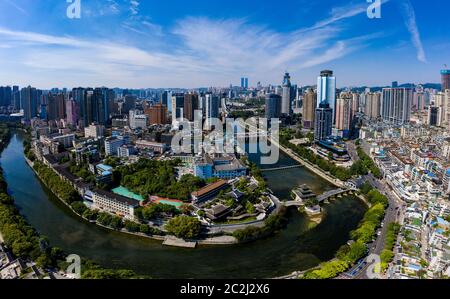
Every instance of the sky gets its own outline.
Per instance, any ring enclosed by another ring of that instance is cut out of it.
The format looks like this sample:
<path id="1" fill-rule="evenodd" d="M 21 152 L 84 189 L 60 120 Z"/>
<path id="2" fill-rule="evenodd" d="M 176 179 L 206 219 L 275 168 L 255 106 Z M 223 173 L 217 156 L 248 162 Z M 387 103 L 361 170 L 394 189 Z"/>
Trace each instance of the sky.
<path id="1" fill-rule="evenodd" d="M 450 23 L 448 19 L 450 1 L 434 0 L 382 0 L 380 18 L 369 19 L 367 12 L 371 0 L 293 0 L 275 1 L 253 0 L 81 0 L 80 18 L 69 18 L 66 12 L 71 0 L 0 0 L 0 85 L 30 85 L 42 88 L 88 86 L 100 86 L 130 88 L 188 88 L 239 85 L 241 77 L 248 77 L 251 86 L 273 84 L 281 84 L 285 70 L 289 72 L 294 83 L 300 86 L 314 85 L 321 70 L 330 69 L 334 71 L 338 87 L 389 85 L 392 80 L 402 83 L 427 83 L 440 81 L 439 72 L 446 64 L 450 65 Z"/>

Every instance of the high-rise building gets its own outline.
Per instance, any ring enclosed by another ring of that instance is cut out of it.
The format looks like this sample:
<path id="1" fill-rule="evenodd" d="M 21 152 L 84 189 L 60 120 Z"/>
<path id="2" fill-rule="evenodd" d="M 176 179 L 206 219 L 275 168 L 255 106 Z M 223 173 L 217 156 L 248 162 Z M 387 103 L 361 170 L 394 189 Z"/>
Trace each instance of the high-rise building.
<path id="1" fill-rule="evenodd" d="M 351 115 L 352 119 L 355 119 L 357 114 L 359 110 L 360 94 L 358 93 L 352 93 L 352 101 L 351 106 L 352 104 L 351 111 Z"/>
<path id="2" fill-rule="evenodd" d="M 429 102 L 429 94 L 426 92 L 422 91 L 418 91 L 414 93 L 412 108 L 415 111 L 421 111 L 419 112 L 425 111 L 425 107 L 427 107 Z"/>
<path id="3" fill-rule="evenodd" d="M 448 69 L 444 70 L 441 70 L 442 89 L 443 92 L 448 89 L 450 89 L 450 70 Z"/>
<path id="4" fill-rule="evenodd" d="M 290 76 L 289 73 L 285 73 L 282 86 L 282 95 L 281 114 L 283 115 L 290 116 L 292 113 L 292 111 L 291 86 Z"/>
<path id="5" fill-rule="evenodd" d="M 205 97 L 206 105 L 205 109 L 206 115 L 206 126 L 210 127 L 211 122 L 209 121 L 213 118 L 218 118 L 219 116 L 220 102 L 220 98 L 216 95 L 210 94 L 206 94 Z"/>
<path id="6" fill-rule="evenodd" d="M 184 117 L 184 94 L 180 93 L 179 93 L 172 95 L 172 123 L 176 122 L 177 120 Z"/>
<path id="7" fill-rule="evenodd" d="M 325 70 L 321 72 L 318 78 L 317 89 L 317 103 L 318 107 L 325 107 L 327 103 L 329 105 L 327 106 L 333 110 L 332 117 L 334 124 L 335 115 L 334 111 L 335 107 L 336 97 L 336 79 L 333 75 L 333 71 L 329 70 Z"/>
<path id="8" fill-rule="evenodd" d="M 443 113 L 445 113 L 444 117 L 446 122 L 448 123 L 450 129 L 450 89 L 446 89 L 444 95 L 444 104 Z"/>
<path id="9" fill-rule="evenodd" d="M 30 86 L 21 89 L 21 94 L 22 108 L 24 111 L 24 121 L 28 121 L 37 116 L 38 114 L 39 98 L 42 93 L 42 92 L 37 90 L 37 89 Z"/>
<path id="10" fill-rule="evenodd" d="M 348 93 L 342 93 L 336 101 L 336 129 L 343 131 L 343 136 L 348 137 L 351 129 L 352 119 L 352 95 Z"/>
<path id="11" fill-rule="evenodd" d="M 266 118 L 269 120 L 273 118 L 278 118 L 281 116 L 281 112 L 282 98 L 280 95 L 274 94 L 267 94 L 265 100 Z"/>
<path id="12" fill-rule="evenodd" d="M 330 107 L 328 103 L 324 102 L 316 109 L 314 131 L 314 139 L 316 143 L 332 135 L 333 117 L 333 111 Z"/>
<path id="13" fill-rule="evenodd" d="M 367 118 L 374 120 L 378 119 L 381 115 L 380 113 L 381 109 L 381 94 L 379 93 L 374 93 L 370 92 L 372 93 L 367 93 L 364 95 L 365 99 L 365 103 L 364 112 Z"/>
<path id="14" fill-rule="evenodd" d="M 396 124 L 404 124 L 409 122 L 410 120 L 412 103 L 413 99 L 413 89 L 409 88 L 384 88 L 382 92 L 382 96 L 381 115 L 384 121 Z"/>
<path id="15" fill-rule="evenodd" d="M 441 124 L 442 117 L 441 115 L 442 113 L 442 107 L 430 106 L 428 108 L 428 125 L 433 126 L 441 126 L 442 122 Z"/>
<path id="16" fill-rule="evenodd" d="M 5 107 L 7 107 L 11 105 L 12 101 L 12 90 L 10 86 L 6 86 L 6 87 L 1 86 L 0 89 L 0 106 Z"/>
<path id="17" fill-rule="evenodd" d="M 65 119 L 65 97 L 63 93 L 54 94 L 50 92 L 46 97 L 47 113 L 48 120 L 55 120 L 59 121 L 63 119 Z"/>
<path id="18" fill-rule="evenodd" d="M 122 113 L 124 114 L 128 114 L 132 109 L 133 111 L 136 107 L 136 100 L 137 100 L 136 96 L 127 94 L 127 95 L 124 96 L 124 100 L 122 108 Z"/>
<path id="19" fill-rule="evenodd" d="M 148 115 L 149 121 L 151 125 L 153 125 L 158 124 L 158 125 L 167 123 L 167 108 L 165 105 L 161 104 L 157 104 L 151 107 L 150 107 L 145 110 L 145 114 Z"/>
<path id="20" fill-rule="evenodd" d="M 21 108 L 21 104 L 20 93 L 19 86 L 13 86 L 12 94 L 13 100 L 12 98 L 13 102 L 12 104 L 15 110 L 20 110 Z"/>
<path id="21" fill-rule="evenodd" d="M 241 88 L 246 89 L 248 89 L 249 85 L 249 81 L 248 78 L 244 77 L 242 77 L 241 80 Z"/>
<path id="22" fill-rule="evenodd" d="M 199 104 L 199 98 L 198 94 L 190 93 L 184 95 L 184 116 L 187 120 L 192 121 L 194 121 L 194 113 L 196 109 L 197 111 Z"/>
<path id="23" fill-rule="evenodd" d="M 302 117 L 303 127 L 307 129 L 311 129 L 314 128 L 315 116 L 317 104 L 317 94 L 314 90 L 310 89 L 308 89 L 304 95 L 303 98 L 303 112 Z"/>
<path id="24" fill-rule="evenodd" d="M 164 91 L 161 95 L 161 104 L 167 107 L 169 112 L 172 112 L 172 102 L 171 104 L 172 98 L 172 92 L 170 91 Z"/>
<path id="25" fill-rule="evenodd" d="M 69 125 L 73 126 L 77 126 L 78 122 L 79 113 L 78 112 L 78 105 L 76 101 L 72 99 L 68 99 L 66 103 L 66 120 Z"/>
<path id="26" fill-rule="evenodd" d="M 80 108 L 82 120 L 83 127 L 87 127 L 92 123 L 97 123 L 105 126 L 109 123 L 110 115 L 110 104 L 115 98 L 114 91 L 106 88 L 98 88 L 92 89 L 90 88 L 85 90 L 80 88 L 73 91 L 73 97 L 77 104 L 80 100 Z"/>

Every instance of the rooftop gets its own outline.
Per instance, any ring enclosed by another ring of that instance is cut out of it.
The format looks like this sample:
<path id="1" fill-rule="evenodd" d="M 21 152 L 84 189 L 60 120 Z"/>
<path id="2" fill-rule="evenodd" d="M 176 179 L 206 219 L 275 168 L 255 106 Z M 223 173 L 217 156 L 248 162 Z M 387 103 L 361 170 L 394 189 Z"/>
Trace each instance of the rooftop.
<path id="1" fill-rule="evenodd" d="M 210 192 L 223 187 L 228 184 L 227 181 L 223 180 L 220 180 L 216 182 L 208 185 L 205 187 L 199 190 L 192 193 L 192 195 L 196 197 L 200 197 Z"/>

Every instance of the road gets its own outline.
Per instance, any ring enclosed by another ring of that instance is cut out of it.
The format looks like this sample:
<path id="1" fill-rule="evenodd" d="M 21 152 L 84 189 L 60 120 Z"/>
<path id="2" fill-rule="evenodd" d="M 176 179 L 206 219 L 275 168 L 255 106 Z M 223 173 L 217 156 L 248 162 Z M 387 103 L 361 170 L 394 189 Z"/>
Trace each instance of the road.
<path id="1" fill-rule="evenodd" d="M 379 256 L 384 248 L 388 225 L 395 222 L 401 222 L 402 211 L 403 211 L 402 207 L 404 203 L 394 195 L 387 185 L 387 184 L 382 181 L 377 180 L 373 175 L 369 174 L 363 178 L 370 183 L 373 187 L 379 190 L 382 194 L 386 195 L 389 201 L 389 205 L 386 211 L 383 228 L 381 228 L 381 233 L 373 244 L 371 244 L 368 255 L 375 254 Z M 366 264 L 361 270 L 353 279 L 368 279 L 367 270 L 370 264 Z"/>
<path id="2" fill-rule="evenodd" d="M 356 146 L 354 142 L 347 142 L 347 149 L 348 153 L 350 156 L 353 162 L 355 162 L 359 160 L 359 157 L 357 153 Z"/>

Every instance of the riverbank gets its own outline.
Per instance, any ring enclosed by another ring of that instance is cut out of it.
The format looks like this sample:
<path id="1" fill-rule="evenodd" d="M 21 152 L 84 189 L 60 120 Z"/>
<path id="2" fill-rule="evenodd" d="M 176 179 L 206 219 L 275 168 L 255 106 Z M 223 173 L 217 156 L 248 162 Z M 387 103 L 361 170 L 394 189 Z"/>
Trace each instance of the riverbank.
<path id="1" fill-rule="evenodd" d="M 163 246 L 162 242 L 105 229 L 82 220 L 72 212 L 42 184 L 26 162 L 23 156 L 23 139 L 25 135 L 18 130 L 13 136 L 1 159 L 10 191 L 22 213 L 41 234 L 47 236 L 51 244 L 58 247 L 69 253 L 92 259 L 104 267 L 116 269 L 130 269 L 139 274 L 148 275 L 154 278 L 193 278 L 214 279 L 225 278 L 234 279 L 245 278 L 250 279 L 276 277 L 284 275 L 293 271 L 309 269 L 333 257 L 338 248 L 348 240 L 348 233 L 356 228 L 366 208 L 359 200 L 337 200 L 326 207 L 326 216 L 321 224 L 311 229 L 309 219 L 295 209 L 289 209 L 286 216 L 289 221 L 287 227 L 267 238 L 263 238 L 250 243 L 225 246 L 211 246 L 207 244 L 199 246 L 195 250 Z M 293 187 L 303 183 L 311 184 L 317 193 L 330 185 L 312 175 L 304 168 L 286 170 L 289 175 L 280 181 L 280 173 L 267 173 L 267 184 L 278 198 L 287 198 L 289 192 Z M 295 162 L 283 154 L 281 164 Z"/>
<path id="2" fill-rule="evenodd" d="M 163 236 L 155 235 L 148 235 L 143 233 L 131 232 L 123 228 L 119 230 L 111 227 L 107 226 L 101 224 L 96 221 L 91 221 L 83 216 L 73 209 L 73 207 L 64 200 L 57 194 L 51 190 L 50 186 L 44 181 L 34 167 L 34 162 L 30 161 L 24 154 L 24 159 L 28 165 L 39 179 L 55 196 L 57 198 L 73 213 L 80 218 L 90 223 L 109 230 L 139 237 L 146 238 L 158 241 L 164 242 L 168 236 L 164 235 Z M 195 242 L 201 245 L 229 245 L 241 243 L 235 238 L 236 237 L 225 235 L 221 236 L 217 236 L 204 238 L 200 239 L 195 239 L 191 241 Z M 253 224 L 249 224 L 250 227 Z M 264 221 L 261 222 L 264 224 Z"/>

